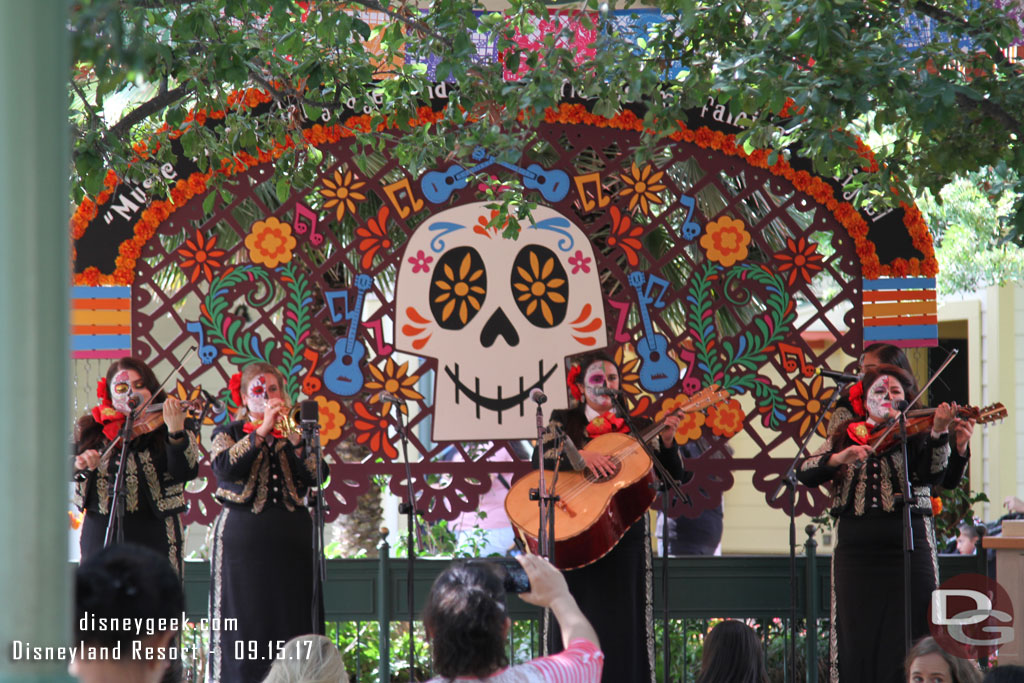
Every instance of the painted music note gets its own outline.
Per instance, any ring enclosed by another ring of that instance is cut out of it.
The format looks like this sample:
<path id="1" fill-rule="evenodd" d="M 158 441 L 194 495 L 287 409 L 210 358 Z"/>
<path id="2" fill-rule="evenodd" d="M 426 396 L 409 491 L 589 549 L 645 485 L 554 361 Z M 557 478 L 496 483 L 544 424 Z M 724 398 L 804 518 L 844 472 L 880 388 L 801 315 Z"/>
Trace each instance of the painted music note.
<path id="1" fill-rule="evenodd" d="M 679 358 L 687 365 L 687 369 L 682 381 L 682 388 L 684 393 L 691 396 L 701 390 L 702 383 L 696 376 L 697 365 L 695 352 L 681 347 L 678 351 Z"/>
<path id="2" fill-rule="evenodd" d="M 629 309 L 632 304 L 629 302 L 621 302 L 608 298 L 607 303 L 618 311 L 616 326 L 614 337 L 615 341 L 621 344 L 631 340 L 631 335 L 625 331 L 625 326 Z"/>
<path id="3" fill-rule="evenodd" d="M 678 382 L 678 367 L 673 359 L 667 355 L 668 345 L 666 337 L 654 331 L 649 314 L 648 305 L 661 310 L 665 305 L 663 298 L 669 286 L 669 282 L 655 275 L 646 276 L 646 287 L 644 272 L 634 271 L 628 275 L 629 284 L 636 290 L 644 328 L 644 336 L 637 341 L 637 352 L 642 360 L 638 371 L 641 386 L 646 390 L 657 393 L 671 389 Z M 657 286 L 662 287 L 657 297 L 652 297 L 652 289 Z"/>
<path id="4" fill-rule="evenodd" d="M 397 182 L 384 186 L 384 191 L 394 206 L 400 217 L 404 219 L 408 217 L 413 211 L 418 211 L 422 209 L 424 205 L 424 201 L 416 196 L 408 178 L 404 178 Z M 402 191 L 409 198 L 409 205 L 403 205 L 399 200 L 399 191 Z"/>
<path id="5" fill-rule="evenodd" d="M 348 308 L 348 291 L 325 293 L 332 321 L 337 322 L 347 318 L 349 322 L 348 335 L 344 338 L 338 339 L 334 345 L 335 358 L 324 370 L 323 384 L 334 394 L 345 397 L 354 395 L 363 388 L 364 380 L 360 364 L 366 353 L 365 347 L 356 341 L 356 334 L 361 321 L 365 293 L 372 285 L 372 277 L 361 273 L 354 279 L 357 290 L 356 301 L 352 307 Z M 344 299 L 344 305 L 339 313 L 335 303 L 339 299 Z"/>
<path id="6" fill-rule="evenodd" d="M 376 320 L 365 322 L 364 325 L 368 330 L 372 330 L 377 354 L 381 356 L 385 356 L 390 355 L 393 351 L 393 346 L 390 344 L 384 344 L 383 339 L 382 320 L 379 318 Z"/>
<path id="7" fill-rule="evenodd" d="M 603 193 L 603 188 L 599 172 L 595 172 L 588 174 L 575 176 L 574 180 L 581 202 L 584 212 L 589 212 L 595 209 L 595 207 L 605 208 L 611 202 L 611 197 L 605 197 Z M 592 200 L 588 198 L 585 189 L 586 183 L 593 183 L 596 190 L 596 199 Z"/>
<path id="8" fill-rule="evenodd" d="M 701 231 L 701 226 L 692 219 L 695 209 L 695 199 L 683 193 L 680 197 L 680 203 L 688 209 L 688 211 L 681 232 L 684 239 L 691 240 L 697 237 Z"/>
<path id="9" fill-rule="evenodd" d="M 302 381 L 302 392 L 310 397 L 322 388 L 322 382 L 314 373 L 319 361 L 320 356 L 318 352 L 311 349 L 304 349 L 302 356 L 312 362 L 307 372 Z"/>
<path id="10" fill-rule="evenodd" d="M 308 207 L 301 203 L 296 203 L 293 224 L 293 228 L 296 234 L 303 235 L 309 230 L 309 240 L 315 246 L 319 246 L 323 243 L 324 239 L 322 234 L 317 233 L 318 219 L 318 215 Z"/>
<path id="11" fill-rule="evenodd" d="M 193 321 L 186 324 L 186 331 L 198 334 L 199 344 L 198 355 L 202 364 L 209 365 L 213 363 L 219 352 L 216 346 L 205 343 L 205 334 L 200 321 Z"/>
<path id="12" fill-rule="evenodd" d="M 781 364 L 787 372 L 795 372 L 799 366 L 802 376 L 809 378 L 815 374 L 814 368 L 806 363 L 804 351 L 800 348 L 794 345 L 780 342 L 778 346 Z"/>

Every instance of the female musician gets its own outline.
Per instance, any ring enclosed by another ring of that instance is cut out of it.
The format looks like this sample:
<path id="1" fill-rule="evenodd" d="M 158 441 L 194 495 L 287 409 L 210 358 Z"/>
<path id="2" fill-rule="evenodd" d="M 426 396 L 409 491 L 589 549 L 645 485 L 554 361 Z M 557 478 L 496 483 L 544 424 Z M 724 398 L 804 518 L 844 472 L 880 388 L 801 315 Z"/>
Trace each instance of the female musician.
<path id="1" fill-rule="evenodd" d="M 160 406 L 156 412 L 136 411 L 133 434 L 128 444 L 124 475 L 125 513 L 123 519 L 124 540 L 150 547 L 167 558 L 180 577 L 183 569 L 181 512 L 185 510 L 184 484 L 197 476 L 200 453 L 195 434 L 185 430 L 186 413 L 179 400 L 165 395 L 151 369 L 142 360 L 126 357 L 111 364 L 105 376 L 98 384 L 97 395 L 102 402 L 79 419 L 76 426 L 74 467 L 76 505 L 86 512 L 80 537 L 81 558 L 83 562 L 103 548 L 111 507 L 115 478 L 120 465 L 123 444 L 113 445 L 134 406 Z"/>
<path id="2" fill-rule="evenodd" d="M 867 416 L 865 421 L 850 420 L 830 432 L 822 449 L 803 460 L 796 475 L 803 484 L 813 486 L 828 483 L 831 490 L 831 513 L 836 519 L 837 544 L 833 555 L 832 680 L 853 683 L 860 681 L 901 681 L 904 646 L 903 518 L 899 501 L 904 473 L 904 458 L 899 440 L 876 453 L 868 443 L 871 430 L 897 414 L 894 404 L 916 394 L 914 377 L 899 367 L 884 364 L 866 372 L 860 383 L 862 392 L 854 392 L 853 411 Z M 930 487 L 942 481 L 950 452 L 948 431 L 957 407 L 943 402 L 935 409 L 932 430 L 910 436 L 906 445 L 909 463 L 914 550 L 911 560 L 911 630 L 913 640 L 928 634 L 927 608 L 937 583 Z"/>
<path id="3" fill-rule="evenodd" d="M 210 680 L 230 682 L 263 680 L 276 654 L 276 642 L 283 643 L 298 635 L 314 632 L 312 522 L 304 503 L 308 487 L 316 484 L 315 454 L 305 454 L 300 435 L 287 422 L 289 407 L 284 391 L 284 380 L 277 368 L 265 363 L 251 363 L 232 378 L 231 389 L 235 404 L 241 406 L 236 420 L 213 431 L 212 468 L 218 480 L 215 496 L 224 506 L 213 527 L 210 612 L 215 623 L 237 618 L 237 630 L 210 633 Z M 322 606 L 316 606 L 315 616 L 322 621 Z"/>
<path id="4" fill-rule="evenodd" d="M 654 679 L 654 644 L 652 610 L 651 546 L 648 519 L 645 515 L 630 527 L 612 550 L 594 563 L 566 572 L 566 578 L 570 591 L 598 634 L 606 658 L 602 681 L 646 681 Z M 614 474 L 613 462 L 606 454 L 586 449 L 585 444 L 591 439 L 606 432 L 628 430 L 622 418 L 615 414 L 611 397 L 597 393 L 601 387 L 619 390 L 619 372 L 614 362 L 604 354 L 596 353 L 583 356 L 569 374 L 570 389 L 579 403 L 574 408 L 553 411 L 545 438 L 545 466 L 550 468 L 554 455 L 562 469 L 571 469 L 571 464 L 559 444 L 554 425 L 558 426 L 577 447 L 588 469 L 598 476 Z M 674 443 L 674 434 L 679 422 L 678 415 L 670 415 L 662 432 L 656 452 L 670 474 L 678 480 L 682 475 L 681 462 Z M 638 429 L 650 423 L 638 419 Z"/>

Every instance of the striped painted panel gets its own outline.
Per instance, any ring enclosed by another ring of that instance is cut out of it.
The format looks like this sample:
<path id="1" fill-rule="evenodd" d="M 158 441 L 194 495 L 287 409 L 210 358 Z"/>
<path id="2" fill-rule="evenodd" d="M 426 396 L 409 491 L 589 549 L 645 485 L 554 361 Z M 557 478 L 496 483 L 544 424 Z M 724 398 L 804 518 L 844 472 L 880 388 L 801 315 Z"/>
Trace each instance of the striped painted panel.
<path id="1" fill-rule="evenodd" d="M 874 280 L 863 280 L 863 332 L 865 345 L 882 342 L 904 347 L 924 347 L 937 345 L 938 319 L 937 311 L 936 282 L 934 278 L 913 277 L 909 278 L 885 278 Z"/>
<path id="2" fill-rule="evenodd" d="M 71 337 L 72 359 L 116 359 L 131 354 L 131 288 L 112 286 L 74 286 L 71 293 Z"/>

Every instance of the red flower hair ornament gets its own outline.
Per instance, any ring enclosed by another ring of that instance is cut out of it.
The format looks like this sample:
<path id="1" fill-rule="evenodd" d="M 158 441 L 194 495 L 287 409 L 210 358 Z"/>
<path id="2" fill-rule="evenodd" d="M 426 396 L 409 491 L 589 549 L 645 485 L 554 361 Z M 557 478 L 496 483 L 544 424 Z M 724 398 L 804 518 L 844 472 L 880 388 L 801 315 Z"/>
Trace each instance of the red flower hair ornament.
<path id="1" fill-rule="evenodd" d="M 235 403 L 236 409 L 240 409 L 243 406 L 241 394 L 241 385 L 242 375 L 240 371 L 231 376 L 229 383 L 230 394 L 233 402 Z"/>
<path id="2" fill-rule="evenodd" d="M 125 420 L 125 416 L 113 407 L 107 388 L 106 377 L 101 377 L 97 384 L 97 397 L 101 400 L 100 404 L 94 407 L 91 412 L 93 419 L 102 426 L 102 432 L 107 439 L 112 441 L 118 435 Z"/>
<path id="3" fill-rule="evenodd" d="M 857 382 L 850 388 L 849 395 L 849 400 L 856 415 L 863 417 L 866 417 L 866 410 L 864 400 L 864 388 L 862 382 Z"/>
<path id="4" fill-rule="evenodd" d="M 583 396 L 582 391 L 579 386 L 580 382 L 579 378 L 582 372 L 582 368 L 576 364 L 569 371 L 566 379 L 568 387 L 574 399 L 578 402 L 583 402 Z"/>

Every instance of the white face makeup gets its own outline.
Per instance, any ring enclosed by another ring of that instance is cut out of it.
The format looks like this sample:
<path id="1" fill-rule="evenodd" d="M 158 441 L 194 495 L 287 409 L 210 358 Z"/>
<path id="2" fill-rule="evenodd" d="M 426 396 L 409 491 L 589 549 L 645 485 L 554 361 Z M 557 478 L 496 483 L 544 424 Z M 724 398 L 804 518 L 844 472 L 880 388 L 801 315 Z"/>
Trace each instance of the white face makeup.
<path id="1" fill-rule="evenodd" d="M 249 412 L 255 415 L 262 415 L 265 411 L 268 399 L 267 392 L 267 383 L 265 375 L 259 375 L 250 382 L 246 392 L 246 401 Z"/>
<path id="2" fill-rule="evenodd" d="M 879 376 L 868 390 L 865 397 L 865 403 L 869 417 L 879 422 L 889 418 L 894 412 L 892 404 L 896 401 L 905 400 L 905 393 L 901 384 L 897 379 L 888 375 Z"/>
<path id="3" fill-rule="evenodd" d="M 586 403 L 592 408 L 601 412 L 609 410 L 612 406 L 612 399 L 607 396 L 598 396 L 594 392 L 597 388 L 606 386 L 611 389 L 619 389 L 619 375 L 615 365 L 606 361 L 594 361 L 586 370 L 584 374 L 584 391 Z"/>
<path id="4" fill-rule="evenodd" d="M 117 411 L 126 415 L 131 412 L 130 402 L 133 392 L 143 402 L 148 400 L 151 393 L 145 385 L 141 377 L 135 370 L 127 369 L 122 369 L 115 374 L 109 386 L 112 404 Z"/>

